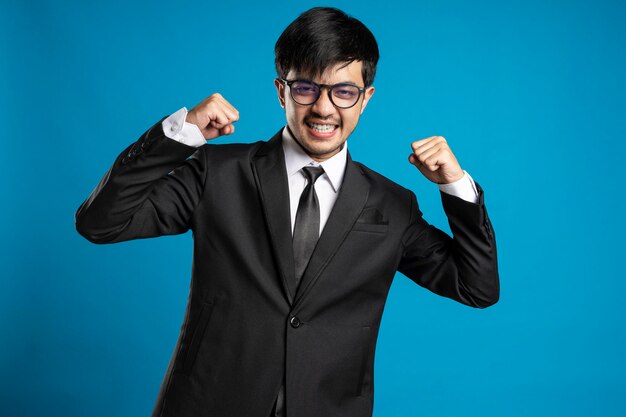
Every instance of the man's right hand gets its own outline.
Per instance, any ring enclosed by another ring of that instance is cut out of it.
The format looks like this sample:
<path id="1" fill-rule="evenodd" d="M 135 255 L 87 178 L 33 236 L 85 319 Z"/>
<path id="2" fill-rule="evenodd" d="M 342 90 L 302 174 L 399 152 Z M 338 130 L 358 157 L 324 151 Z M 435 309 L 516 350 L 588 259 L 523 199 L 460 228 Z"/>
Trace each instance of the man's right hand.
<path id="1" fill-rule="evenodd" d="M 186 122 L 196 124 L 207 141 L 223 135 L 231 135 L 235 130 L 233 123 L 239 120 L 239 112 L 225 99 L 219 93 L 215 93 L 205 99 L 187 113 Z"/>

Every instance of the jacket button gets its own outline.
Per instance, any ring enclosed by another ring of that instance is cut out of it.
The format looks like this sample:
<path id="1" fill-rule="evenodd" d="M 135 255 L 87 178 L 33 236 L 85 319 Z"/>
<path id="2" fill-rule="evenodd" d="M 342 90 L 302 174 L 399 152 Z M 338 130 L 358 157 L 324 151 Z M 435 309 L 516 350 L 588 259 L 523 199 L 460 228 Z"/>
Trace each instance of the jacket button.
<path id="1" fill-rule="evenodd" d="M 301 323 L 300 319 L 295 316 L 290 319 L 290 323 L 293 328 L 297 328 L 300 327 Z"/>

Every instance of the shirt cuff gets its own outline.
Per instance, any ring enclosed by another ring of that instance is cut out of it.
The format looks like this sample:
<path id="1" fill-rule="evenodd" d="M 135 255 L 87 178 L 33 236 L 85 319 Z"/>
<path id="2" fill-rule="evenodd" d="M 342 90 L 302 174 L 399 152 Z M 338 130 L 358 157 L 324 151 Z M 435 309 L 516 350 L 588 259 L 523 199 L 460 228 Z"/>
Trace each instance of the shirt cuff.
<path id="1" fill-rule="evenodd" d="M 206 140 L 197 125 L 185 121 L 188 111 L 184 106 L 161 122 L 165 136 L 169 138 L 192 147 L 199 147 L 206 144 Z"/>
<path id="2" fill-rule="evenodd" d="M 451 195 L 458 197 L 466 201 L 473 203 L 478 203 L 478 192 L 474 181 L 468 173 L 464 170 L 464 176 L 460 179 L 454 182 L 447 184 L 439 184 L 440 191 L 444 192 Z"/>

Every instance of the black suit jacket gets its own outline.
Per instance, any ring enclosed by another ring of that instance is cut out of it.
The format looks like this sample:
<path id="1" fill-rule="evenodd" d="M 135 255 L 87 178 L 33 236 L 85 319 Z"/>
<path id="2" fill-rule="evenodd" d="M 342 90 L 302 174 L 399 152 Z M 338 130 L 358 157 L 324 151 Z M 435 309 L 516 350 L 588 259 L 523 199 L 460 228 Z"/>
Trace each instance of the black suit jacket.
<path id="1" fill-rule="evenodd" d="M 159 122 L 121 154 L 76 215 L 76 229 L 93 243 L 107 243 L 194 231 L 193 272 L 187 309 L 179 339 L 162 385 L 153 416 L 268 417 L 284 377 L 288 417 L 364 417 L 372 414 L 374 353 L 383 307 L 396 270 L 433 292 L 474 307 L 485 307 L 496 302 L 499 295 L 495 240 L 479 188 L 479 205 L 442 193 L 442 201 L 455 239 L 428 224 L 422 217 L 414 194 L 348 157 L 344 180 L 334 207 L 299 287 L 295 288 L 287 178 L 280 132 L 268 142 L 231 145 L 206 145 L 196 149 L 165 137 Z"/>

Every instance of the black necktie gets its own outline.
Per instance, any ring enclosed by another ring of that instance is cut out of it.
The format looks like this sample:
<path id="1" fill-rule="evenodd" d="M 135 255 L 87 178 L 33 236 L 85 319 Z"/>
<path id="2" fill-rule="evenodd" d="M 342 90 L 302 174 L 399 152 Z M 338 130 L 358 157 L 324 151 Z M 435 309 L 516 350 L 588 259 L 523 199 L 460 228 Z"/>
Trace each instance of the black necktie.
<path id="1" fill-rule="evenodd" d="M 320 223 L 320 212 L 318 199 L 314 186 L 315 181 L 324 173 L 323 167 L 315 167 L 309 166 L 301 169 L 307 178 L 308 182 L 301 195 L 296 215 L 293 237 L 293 246 L 295 265 L 295 269 L 296 287 L 297 287 L 307 266 L 312 253 L 319 237 Z"/>

